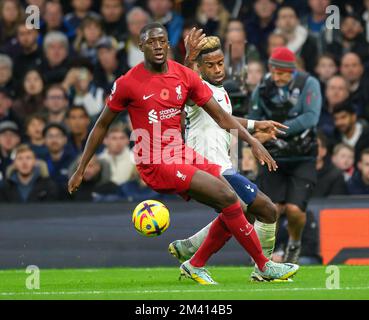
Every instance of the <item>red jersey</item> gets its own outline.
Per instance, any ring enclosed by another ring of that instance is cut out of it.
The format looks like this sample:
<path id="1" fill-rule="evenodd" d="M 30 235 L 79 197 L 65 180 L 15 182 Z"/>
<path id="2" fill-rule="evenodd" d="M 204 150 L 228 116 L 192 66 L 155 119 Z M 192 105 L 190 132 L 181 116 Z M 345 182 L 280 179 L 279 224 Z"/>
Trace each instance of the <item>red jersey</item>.
<path id="1" fill-rule="evenodd" d="M 168 71 L 163 74 L 154 74 L 147 70 L 142 63 L 136 66 L 115 81 L 110 95 L 107 99 L 107 105 L 113 112 L 119 112 L 127 108 L 132 124 L 136 144 L 135 148 L 136 164 L 163 163 L 162 157 L 176 158 L 176 151 L 182 151 L 184 143 L 181 137 L 181 113 L 188 98 L 194 101 L 198 106 L 202 106 L 211 99 L 213 93 L 194 71 L 172 60 L 168 60 Z M 184 157 L 178 154 L 178 160 Z"/>

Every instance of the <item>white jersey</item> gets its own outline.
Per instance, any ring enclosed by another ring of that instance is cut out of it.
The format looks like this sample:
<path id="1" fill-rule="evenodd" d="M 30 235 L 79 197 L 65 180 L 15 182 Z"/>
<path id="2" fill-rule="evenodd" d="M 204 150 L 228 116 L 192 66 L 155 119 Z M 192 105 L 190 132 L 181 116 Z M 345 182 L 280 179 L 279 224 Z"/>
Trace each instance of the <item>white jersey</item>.
<path id="1" fill-rule="evenodd" d="M 186 115 L 186 132 L 185 136 L 186 144 L 202 155 L 210 161 L 221 166 L 223 172 L 228 169 L 232 168 L 232 164 L 229 153 L 230 153 L 231 134 L 220 127 L 208 113 L 200 107 L 196 105 L 192 106 L 186 105 L 185 107 Z M 213 92 L 213 97 L 227 113 L 232 114 L 232 106 L 228 95 L 223 86 L 215 86 L 205 81 L 204 81 Z"/>

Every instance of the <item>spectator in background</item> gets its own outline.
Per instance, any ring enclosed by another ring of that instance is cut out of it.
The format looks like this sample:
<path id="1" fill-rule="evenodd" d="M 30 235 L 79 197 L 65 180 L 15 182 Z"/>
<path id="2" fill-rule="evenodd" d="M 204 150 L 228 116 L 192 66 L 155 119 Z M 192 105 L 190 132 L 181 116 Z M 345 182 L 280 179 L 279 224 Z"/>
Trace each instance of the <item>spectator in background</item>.
<path id="1" fill-rule="evenodd" d="M 22 85 L 20 96 L 17 100 L 15 100 L 13 108 L 20 118 L 23 120 L 28 116 L 43 110 L 44 94 L 44 83 L 41 73 L 36 69 L 31 69 L 25 73 Z"/>
<path id="2" fill-rule="evenodd" d="M 251 45 L 247 47 L 247 53 L 246 50 L 246 44 L 247 40 L 245 30 L 233 29 L 226 33 L 224 46 L 226 71 L 228 76 L 237 81 L 243 83 L 245 79 L 246 73 L 246 61 L 253 60 L 258 60 L 259 55 L 255 47 Z"/>
<path id="3" fill-rule="evenodd" d="M 14 151 L 16 147 L 20 144 L 21 139 L 20 135 L 19 128 L 15 122 L 9 121 L 0 122 L 0 181 L 4 180 L 6 176 L 6 171 L 9 165 L 13 162 L 14 156 Z"/>
<path id="4" fill-rule="evenodd" d="M 336 106 L 333 111 L 334 121 L 336 130 L 335 135 L 336 143 L 342 142 L 354 148 L 355 152 L 355 158 L 356 162 L 358 161 L 362 150 L 369 147 L 369 130 L 368 123 L 364 121 L 359 121 L 354 109 L 348 100 L 347 102 L 341 104 Z"/>
<path id="5" fill-rule="evenodd" d="M 84 174 L 83 181 L 79 189 L 79 192 L 73 195 L 73 200 L 78 201 L 90 201 L 97 200 L 101 197 L 107 195 L 115 195 L 118 191 L 118 187 L 115 183 L 111 181 L 111 172 L 108 164 L 103 160 L 99 159 L 95 156 L 93 156 L 90 161 L 88 165 Z M 71 166 L 75 168 L 77 164 L 76 163 Z M 69 173 L 72 175 L 73 171 Z"/>
<path id="6" fill-rule="evenodd" d="M 95 66 L 94 75 L 94 79 L 97 86 L 102 88 L 106 94 L 110 91 L 115 80 L 121 75 L 128 71 L 129 69 L 126 63 L 126 59 L 122 58 L 122 54 L 118 54 L 119 50 L 119 44 L 115 38 L 111 37 L 103 37 L 97 45 L 97 53 L 98 61 Z"/>
<path id="7" fill-rule="evenodd" d="M 279 34 L 273 33 L 269 35 L 267 41 L 267 47 L 266 52 L 267 50 L 267 56 L 263 57 L 263 61 L 267 62 L 266 63 L 265 62 L 266 68 L 268 63 L 267 63 L 268 58 L 272 53 L 275 48 L 280 47 L 286 47 L 287 43 L 287 39 L 281 34 Z"/>
<path id="8" fill-rule="evenodd" d="M 14 111 L 12 107 L 14 102 L 13 98 L 7 90 L 1 89 L 0 90 L 0 123 L 4 121 L 11 121 L 16 123 L 19 129 L 22 129 L 23 125 L 22 121 L 19 117 Z"/>
<path id="9" fill-rule="evenodd" d="M 17 30 L 18 53 L 13 57 L 14 63 L 14 79 L 23 79 L 25 73 L 28 69 L 32 68 L 36 68 L 40 66 L 42 61 L 42 50 L 39 45 L 37 40 L 38 38 L 38 29 L 30 29 L 26 27 L 25 23 L 18 25 Z"/>
<path id="10" fill-rule="evenodd" d="M 38 159 L 41 159 L 45 157 L 48 151 L 45 145 L 45 140 L 43 135 L 43 131 L 46 125 L 46 119 L 40 114 L 33 114 L 27 118 L 25 124 L 25 128 L 27 139 L 27 143 L 33 151 Z"/>
<path id="11" fill-rule="evenodd" d="M 98 17 L 99 15 L 93 11 L 91 11 L 91 9 L 93 2 L 92 0 L 71 0 L 71 4 L 73 8 L 73 12 L 69 13 L 65 16 L 65 21 L 75 30 L 77 30 L 84 18 L 90 16 L 94 17 Z"/>
<path id="12" fill-rule="evenodd" d="M 277 16 L 275 33 L 282 34 L 287 40 L 287 47 L 292 51 L 298 56 L 302 58 L 304 62 L 307 71 L 312 73 L 316 64 L 318 51 L 316 41 L 300 23 L 298 17 L 294 8 L 289 6 L 284 6 L 279 9 Z"/>
<path id="13" fill-rule="evenodd" d="M 74 155 L 67 146 L 68 141 L 66 128 L 62 124 L 56 123 L 50 123 L 44 128 L 43 132 L 43 136 L 48 152 L 42 159 L 46 162 L 50 176 L 57 185 L 59 189 L 59 193 L 61 198 L 65 199 L 67 194 L 68 169 L 69 167 L 75 159 Z"/>
<path id="14" fill-rule="evenodd" d="M 0 201 L 3 202 L 19 203 L 38 202 L 46 202 L 58 200 L 58 195 L 57 188 L 53 181 L 48 177 L 46 165 L 41 162 L 37 162 L 35 155 L 31 148 L 27 145 L 21 145 L 16 149 L 15 154 L 14 164 L 10 169 L 5 183 L 0 192 Z"/>
<path id="15" fill-rule="evenodd" d="M 155 21 L 160 23 L 164 25 L 168 32 L 169 43 L 172 48 L 176 47 L 181 37 L 183 28 L 183 18 L 172 10 L 173 6 L 173 0 L 147 0 L 147 6 L 154 20 Z"/>
<path id="16" fill-rule="evenodd" d="M 0 2 L 0 48 L 3 48 L 9 45 L 13 41 L 16 36 L 16 32 L 17 26 L 23 19 L 24 15 L 24 10 L 19 0 L 4 0 Z"/>
<path id="17" fill-rule="evenodd" d="M 225 9 L 221 0 L 201 0 L 199 3 L 196 14 L 196 19 L 200 26 L 203 30 L 205 34 L 216 36 L 220 37 L 222 39 L 224 38 L 228 22 L 230 16 L 229 12 Z"/>
<path id="18" fill-rule="evenodd" d="M 100 10 L 103 20 L 103 28 L 107 36 L 111 36 L 115 38 L 119 41 L 123 40 L 123 36 L 127 29 L 126 26 L 125 11 L 123 3 L 121 0 L 101 0 L 101 6 Z"/>
<path id="19" fill-rule="evenodd" d="M 249 92 L 251 93 L 261 81 L 264 77 L 265 73 L 264 65 L 259 61 L 251 61 L 248 63 L 247 70 L 247 74 L 246 83 L 248 91 Z"/>
<path id="20" fill-rule="evenodd" d="M 369 0 L 364 0 L 363 3 L 365 8 L 363 13 L 362 14 L 362 18 L 364 25 L 364 29 L 365 39 L 368 44 L 369 42 Z"/>
<path id="21" fill-rule="evenodd" d="M 276 1 L 272 0 L 256 0 L 253 6 L 254 14 L 247 20 L 245 25 L 248 36 L 249 43 L 257 47 L 258 50 L 263 58 L 266 59 L 271 55 L 271 50 L 268 54 L 266 44 L 268 38 L 275 28 L 275 15 L 277 8 Z"/>
<path id="22" fill-rule="evenodd" d="M 134 7 L 127 15 L 128 34 L 125 42 L 125 46 L 123 50 L 125 60 L 127 61 L 125 63 L 129 69 L 142 62 L 144 58 L 143 53 L 139 48 L 140 36 L 140 31 L 146 24 L 150 22 L 150 16 L 146 11 L 139 7 Z"/>
<path id="23" fill-rule="evenodd" d="M 344 143 L 339 143 L 334 147 L 332 157 L 332 161 L 335 166 L 342 172 L 344 176 L 344 180 L 347 181 L 351 178 L 354 172 L 354 162 L 355 152 L 353 147 Z"/>
<path id="24" fill-rule="evenodd" d="M 96 86 L 93 76 L 93 66 L 87 62 L 81 61 L 81 63 L 77 62 L 75 67 L 71 68 L 65 78 L 62 85 L 68 93 L 69 98 L 72 104 L 84 107 L 89 117 L 94 117 L 98 115 L 102 109 L 104 105 L 104 89 Z"/>
<path id="25" fill-rule="evenodd" d="M 250 147 L 244 147 L 243 146 L 242 151 L 241 170 L 242 174 L 250 180 L 254 182 L 257 180 L 258 172 L 258 164 L 256 159 L 252 152 Z"/>
<path id="26" fill-rule="evenodd" d="M 368 60 L 369 54 L 369 44 L 365 41 L 365 37 L 363 28 L 359 17 L 353 14 L 347 16 L 342 19 L 340 28 L 341 32 L 341 39 L 337 39 L 327 46 L 327 52 L 335 56 L 336 60 L 339 61 L 344 54 L 348 52 L 353 52 L 357 54 L 363 60 Z"/>
<path id="27" fill-rule="evenodd" d="M 46 118 L 48 123 L 64 123 L 69 104 L 67 93 L 62 86 L 58 84 L 54 84 L 49 87 L 46 91 L 44 103 L 45 112 L 46 114 Z"/>
<path id="28" fill-rule="evenodd" d="M 333 56 L 329 54 L 324 54 L 319 56 L 317 63 L 314 70 L 317 76 L 320 83 L 322 92 L 325 92 L 325 88 L 327 81 L 333 77 L 338 71 L 338 67 L 336 62 Z"/>
<path id="29" fill-rule="evenodd" d="M 352 178 L 348 181 L 347 185 L 349 194 L 354 195 L 364 194 L 369 195 L 369 149 L 364 149 L 361 153 L 360 157 L 360 161 L 358 163 L 358 169 L 354 174 Z"/>
<path id="30" fill-rule="evenodd" d="M 4 54 L 0 54 L 0 89 L 7 90 L 10 94 L 14 96 L 15 94 L 15 87 L 13 79 L 13 64 L 12 60 L 9 56 Z"/>
<path id="31" fill-rule="evenodd" d="M 79 155 L 82 151 L 85 145 L 88 136 L 90 123 L 90 119 L 88 114 L 86 110 L 83 106 L 77 106 L 73 105 L 68 109 L 66 117 L 66 122 L 70 132 L 70 135 L 68 144 L 70 149 L 75 156 Z"/>
<path id="32" fill-rule="evenodd" d="M 309 32 L 312 35 L 318 39 L 322 32 L 325 28 L 325 24 L 327 16 L 326 9 L 331 3 L 331 0 L 308 0 L 308 4 L 311 12 L 305 16 L 302 20 L 302 24 Z"/>
<path id="33" fill-rule="evenodd" d="M 348 99 L 350 94 L 349 89 L 349 85 L 345 78 L 339 75 L 331 77 L 327 82 L 325 92 L 325 99 L 323 104 L 322 111 L 320 117 L 318 126 L 327 137 L 332 138 L 334 135 L 335 125 L 334 127 L 333 112 L 334 108 Z"/>
<path id="34" fill-rule="evenodd" d="M 111 126 L 108 131 L 104 140 L 105 150 L 99 155 L 99 159 L 101 159 L 105 161 L 109 164 L 111 172 L 111 179 L 115 184 L 120 185 L 128 181 L 133 179 L 136 175 L 136 169 L 135 164 L 133 160 L 133 155 L 129 147 L 129 134 L 125 129 L 122 123 L 118 123 Z"/>
<path id="35" fill-rule="evenodd" d="M 51 31 L 45 36 L 43 44 L 43 49 L 44 57 L 41 66 L 41 72 L 45 80 L 45 83 L 49 84 L 59 83 L 63 81 L 69 67 L 68 64 L 68 58 L 69 46 L 68 39 L 62 32 L 56 31 Z"/>
<path id="36" fill-rule="evenodd" d="M 312 197 L 318 198 L 327 197 L 333 195 L 342 195 L 347 193 L 346 186 L 344 178 L 342 171 L 332 164 L 329 153 L 328 148 L 328 142 L 326 137 L 322 133 L 318 133 L 318 151 L 316 164 L 317 174 L 317 184 L 314 189 Z"/>
<path id="37" fill-rule="evenodd" d="M 341 60 L 340 71 L 341 75 L 347 80 L 349 84 L 350 96 L 351 101 L 355 108 L 356 113 L 360 116 L 364 116 L 369 121 L 369 81 L 368 77 L 364 73 L 364 66 L 360 57 L 355 53 L 350 52 L 345 54 L 344 54 Z"/>
<path id="38" fill-rule="evenodd" d="M 68 39 L 70 42 L 74 39 L 76 31 L 64 18 L 62 6 L 59 1 L 54 1 L 52 0 L 45 3 L 45 10 L 43 15 L 43 19 L 41 20 L 40 33 L 40 37 L 44 37 L 50 32 L 54 31 L 62 32 Z"/>
<path id="39" fill-rule="evenodd" d="M 87 16 L 82 22 L 80 28 L 80 32 L 76 39 L 74 43 L 74 47 L 77 53 L 81 56 L 90 60 L 91 63 L 95 64 L 97 61 L 97 44 L 104 35 L 101 19 L 98 17 L 91 16 Z"/>
<path id="40" fill-rule="evenodd" d="M 235 30 L 245 30 L 244 27 L 244 26 L 241 20 L 234 18 L 230 18 L 227 25 L 226 32 L 227 32 Z"/>

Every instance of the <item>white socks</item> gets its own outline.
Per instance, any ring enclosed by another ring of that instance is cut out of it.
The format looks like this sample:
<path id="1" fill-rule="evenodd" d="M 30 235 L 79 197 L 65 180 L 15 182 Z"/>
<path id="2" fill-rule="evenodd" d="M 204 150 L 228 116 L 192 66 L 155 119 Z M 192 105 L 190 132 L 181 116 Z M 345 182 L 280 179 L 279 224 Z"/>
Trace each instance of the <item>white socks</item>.
<path id="1" fill-rule="evenodd" d="M 206 237 L 209 231 L 209 230 L 212 223 L 211 221 L 209 224 L 192 236 L 187 239 L 188 240 L 189 240 L 192 245 L 192 247 L 191 248 L 187 248 L 191 253 L 195 253 L 202 243 Z"/>

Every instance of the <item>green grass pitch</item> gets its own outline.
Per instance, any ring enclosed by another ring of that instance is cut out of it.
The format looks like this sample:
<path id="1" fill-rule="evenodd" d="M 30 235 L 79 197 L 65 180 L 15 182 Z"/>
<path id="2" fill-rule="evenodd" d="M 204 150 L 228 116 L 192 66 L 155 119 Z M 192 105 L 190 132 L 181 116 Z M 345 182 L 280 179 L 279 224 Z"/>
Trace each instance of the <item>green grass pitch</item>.
<path id="1" fill-rule="evenodd" d="M 312 266 L 300 268 L 292 283 L 253 283 L 249 281 L 250 267 L 210 267 L 209 270 L 215 280 L 220 284 L 216 286 L 202 286 L 188 279 L 178 280 L 179 272 L 178 268 L 120 268 L 98 269 L 45 269 L 40 271 L 40 290 L 27 290 L 26 285 L 26 279 L 29 275 L 23 270 L 6 270 L 0 271 L 0 299 L 138 299 L 174 299 L 178 300 L 193 299 L 212 299 L 216 300 L 239 299 L 245 300 L 258 299 L 369 299 L 369 266 L 339 266 L 339 289 L 327 289 L 326 284 L 329 275 L 324 266 Z"/>

